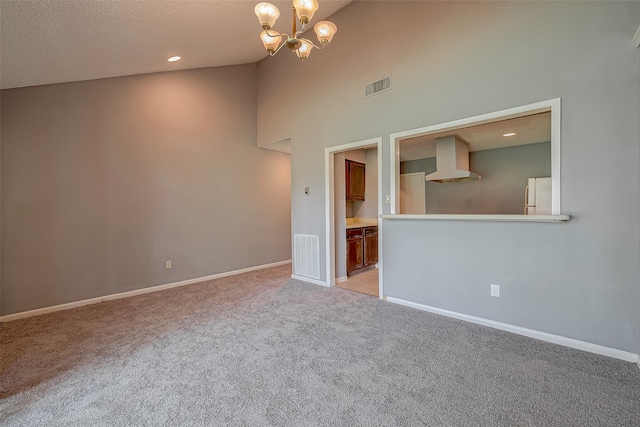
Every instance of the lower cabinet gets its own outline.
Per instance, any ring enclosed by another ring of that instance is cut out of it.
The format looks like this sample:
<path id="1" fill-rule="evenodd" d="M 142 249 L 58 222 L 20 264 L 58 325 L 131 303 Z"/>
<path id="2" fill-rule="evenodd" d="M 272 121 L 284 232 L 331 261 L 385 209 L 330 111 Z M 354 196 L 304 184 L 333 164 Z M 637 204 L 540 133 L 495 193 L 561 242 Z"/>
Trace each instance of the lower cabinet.
<path id="1" fill-rule="evenodd" d="M 346 250 L 347 254 L 347 276 L 353 272 L 375 264 L 378 260 L 378 229 L 376 225 L 371 227 L 367 227 L 347 229 L 347 246 Z"/>
<path id="2" fill-rule="evenodd" d="M 363 246 L 363 238 L 362 229 L 352 229 L 347 231 L 347 276 L 353 271 L 360 269 L 364 267 Z"/>
<path id="3" fill-rule="evenodd" d="M 377 227 L 366 227 L 364 235 L 364 249 L 363 247 L 364 258 L 363 262 L 365 266 L 376 264 L 378 261 L 378 234 Z"/>

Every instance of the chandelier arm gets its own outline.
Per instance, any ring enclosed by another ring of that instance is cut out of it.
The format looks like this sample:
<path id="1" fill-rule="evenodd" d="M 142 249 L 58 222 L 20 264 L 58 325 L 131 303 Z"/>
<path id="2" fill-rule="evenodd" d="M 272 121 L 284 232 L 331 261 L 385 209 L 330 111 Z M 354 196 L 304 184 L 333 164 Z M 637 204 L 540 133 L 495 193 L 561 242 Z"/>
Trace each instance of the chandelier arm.
<path id="1" fill-rule="evenodd" d="M 302 38 L 298 40 L 303 40 L 307 42 L 313 46 L 315 48 L 319 50 L 325 49 L 324 48 L 328 45 L 324 45 L 320 47 L 315 44 L 310 40 L 305 38 Z"/>
<path id="2" fill-rule="evenodd" d="M 293 34 L 292 38 L 297 38 L 306 31 L 306 24 L 303 23 L 301 28 Z"/>
<path id="3" fill-rule="evenodd" d="M 303 23 L 302 26 L 299 31 L 295 32 L 294 38 L 295 37 L 296 39 L 300 35 L 306 31 L 306 24 Z"/>
<path id="4" fill-rule="evenodd" d="M 273 38 L 281 36 L 287 38 L 289 38 L 289 35 L 285 33 L 277 33 L 277 32 L 273 35 L 268 32 L 272 29 L 268 30 L 265 30 L 266 34 L 270 37 Z"/>
<path id="5" fill-rule="evenodd" d="M 279 46 L 273 53 L 269 53 L 270 56 L 275 56 L 284 45 L 285 47 L 286 43 L 284 42 L 282 42 Z"/>

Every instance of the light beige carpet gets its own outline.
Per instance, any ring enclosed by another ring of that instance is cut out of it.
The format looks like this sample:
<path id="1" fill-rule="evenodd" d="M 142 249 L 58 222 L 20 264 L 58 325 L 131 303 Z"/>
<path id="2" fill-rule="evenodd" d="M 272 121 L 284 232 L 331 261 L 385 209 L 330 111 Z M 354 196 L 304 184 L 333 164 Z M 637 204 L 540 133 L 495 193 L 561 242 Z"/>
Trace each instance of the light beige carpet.
<path id="1" fill-rule="evenodd" d="M 289 279 L 290 265 L 7 323 L 0 325 L 1 362 L 0 417 L 1 426 L 326 426 L 497 426 L 638 426 L 640 418 L 640 371 L 636 365 L 558 346 L 380 301 L 373 297 L 337 288 L 330 289 Z"/>

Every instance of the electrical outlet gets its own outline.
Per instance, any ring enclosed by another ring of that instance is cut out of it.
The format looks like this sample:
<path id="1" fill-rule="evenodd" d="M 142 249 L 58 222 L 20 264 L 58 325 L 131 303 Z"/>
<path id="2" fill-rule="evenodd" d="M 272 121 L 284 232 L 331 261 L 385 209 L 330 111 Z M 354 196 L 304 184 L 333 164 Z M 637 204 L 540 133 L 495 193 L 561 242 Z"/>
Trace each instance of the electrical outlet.
<path id="1" fill-rule="evenodd" d="M 492 297 L 500 297 L 500 286 L 495 284 L 492 284 L 490 285 L 491 289 L 490 293 Z"/>
<path id="2" fill-rule="evenodd" d="M 304 189 L 306 195 L 309 195 L 309 187 L 305 187 L 305 191 Z"/>
<path id="3" fill-rule="evenodd" d="M 171 260 L 167 260 L 165 263 L 165 265 L 166 269 L 170 269 L 172 268 L 172 264 Z"/>

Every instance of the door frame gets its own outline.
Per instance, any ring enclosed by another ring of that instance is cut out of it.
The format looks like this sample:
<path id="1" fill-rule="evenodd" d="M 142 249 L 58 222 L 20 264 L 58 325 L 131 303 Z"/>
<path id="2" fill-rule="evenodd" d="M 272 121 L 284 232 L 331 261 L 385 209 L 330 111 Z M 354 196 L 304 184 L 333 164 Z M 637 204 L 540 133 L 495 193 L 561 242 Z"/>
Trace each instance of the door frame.
<path id="1" fill-rule="evenodd" d="M 382 201 L 383 197 L 382 190 L 382 169 L 383 165 L 382 158 L 382 137 L 378 137 L 370 139 L 363 140 L 331 147 L 325 148 L 325 207 L 326 211 L 325 220 L 326 225 L 325 229 L 326 241 L 326 285 L 330 287 L 335 286 L 336 282 L 335 271 L 336 273 L 335 246 L 335 208 L 334 201 L 335 187 L 334 154 L 358 149 L 377 148 L 378 182 L 378 227 L 379 231 L 378 238 L 378 264 L 379 286 L 379 298 L 384 300 L 383 283 L 382 241 L 380 230 L 380 217 L 382 213 Z"/>

